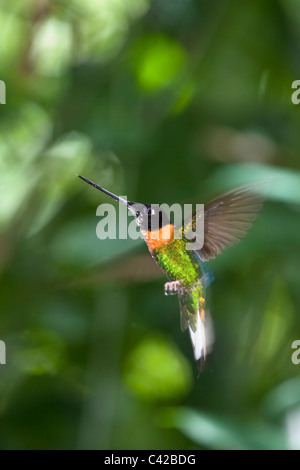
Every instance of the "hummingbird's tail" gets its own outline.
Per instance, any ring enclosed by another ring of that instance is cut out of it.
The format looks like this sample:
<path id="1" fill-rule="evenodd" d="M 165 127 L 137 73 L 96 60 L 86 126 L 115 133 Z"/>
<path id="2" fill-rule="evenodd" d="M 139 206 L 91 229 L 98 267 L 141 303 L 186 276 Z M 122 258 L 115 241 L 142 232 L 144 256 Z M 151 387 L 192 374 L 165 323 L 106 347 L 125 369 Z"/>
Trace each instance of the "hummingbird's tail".
<path id="1" fill-rule="evenodd" d="M 205 310 L 205 303 L 203 286 L 199 286 L 199 285 L 188 291 L 182 290 L 178 292 L 181 314 L 181 326 L 182 330 L 186 330 L 188 327 L 193 348 L 194 356 L 197 363 L 198 371 L 203 372 L 206 356 L 211 352 L 214 341 L 214 338 L 212 322 L 209 312 Z M 198 287 L 202 288 L 199 296 Z"/>
<path id="2" fill-rule="evenodd" d="M 189 332 L 193 348 L 195 360 L 196 360 L 198 369 L 201 373 L 204 369 L 204 365 L 206 357 L 206 344 L 205 323 L 205 319 L 201 317 L 198 310 L 195 320 L 192 322 L 195 323 L 194 329 L 190 323 L 188 326 Z"/>
<path id="3" fill-rule="evenodd" d="M 207 354 L 211 352 L 214 340 L 213 330 L 211 318 L 208 312 L 204 312 L 203 308 L 201 314 L 198 310 L 196 317 L 196 325 L 194 330 L 191 324 L 188 325 L 189 331 L 194 353 L 195 358 L 199 372 L 203 372 L 206 358 Z"/>

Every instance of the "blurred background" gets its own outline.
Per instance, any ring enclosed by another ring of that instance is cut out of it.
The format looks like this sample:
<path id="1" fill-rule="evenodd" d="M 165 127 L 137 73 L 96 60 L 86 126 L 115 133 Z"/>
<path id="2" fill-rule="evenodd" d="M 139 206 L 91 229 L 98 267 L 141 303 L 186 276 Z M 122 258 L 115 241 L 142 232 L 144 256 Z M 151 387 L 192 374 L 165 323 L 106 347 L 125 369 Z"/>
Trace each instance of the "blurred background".
<path id="1" fill-rule="evenodd" d="M 300 108 L 291 103 L 292 82 L 300 77 L 300 16 L 297 0 L 224 1 L 182 0 L 30 0 L 0 1 L 0 79 L 6 83 L 6 105 L 0 105 L 0 271 L 0 339 L 6 342 L 6 365 L 0 365 L 0 449 L 275 449 L 300 448 L 300 365 L 292 364 L 292 342 L 300 338 L 300 250 Z M 178 298 L 163 296 L 164 280 L 141 240 L 99 240 L 96 236 L 96 207 L 110 200 L 75 177 L 78 172 L 116 193 L 142 203 L 201 203 L 249 180 L 273 177 L 268 199 L 246 239 L 209 264 L 215 278 L 208 292 L 208 304 L 214 320 L 216 343 L 203 374 L 198 377 L 188 333 L 180 332 Z"/>

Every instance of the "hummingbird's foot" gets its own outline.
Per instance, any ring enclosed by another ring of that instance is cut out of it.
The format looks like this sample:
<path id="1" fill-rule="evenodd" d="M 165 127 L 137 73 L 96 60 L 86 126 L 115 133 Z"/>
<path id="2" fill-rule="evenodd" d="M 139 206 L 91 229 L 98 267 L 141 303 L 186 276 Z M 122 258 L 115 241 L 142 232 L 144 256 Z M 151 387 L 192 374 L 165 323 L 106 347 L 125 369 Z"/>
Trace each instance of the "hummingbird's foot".
<path id="1" fill-rule="evenodd" d="M 175 281 L 173 281 L 167 282 L 165 283 L 164 288 L 165 295 L 175 295 L 178 291 L 181 285 L 181 281 L 179 280 Z"/>

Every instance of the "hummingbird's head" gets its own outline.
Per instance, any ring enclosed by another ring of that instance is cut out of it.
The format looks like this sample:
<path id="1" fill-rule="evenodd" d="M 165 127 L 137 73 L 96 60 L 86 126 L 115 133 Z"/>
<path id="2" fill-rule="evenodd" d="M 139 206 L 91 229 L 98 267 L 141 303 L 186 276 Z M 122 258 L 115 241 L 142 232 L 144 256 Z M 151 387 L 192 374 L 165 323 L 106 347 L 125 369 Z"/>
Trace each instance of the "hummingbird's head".
<path id="1" fill-rule="evenodd" d="M 168 216 L 160 206 L 156 204 L 141 204 L 128 201 L 112 193 L 84 177 L 77 175 L 83 180 L 92 186 L 127 206 L 134 216 L 137 224 L 140 228 L 142 233 L 150 248 L 158 246 L 160 243 L 164 243 L 169 240 L 173 232 L 173 227 Z M 154 243 L 153 240 L 157 240 Z"/>
<path id="2" fill-rule="evenodd" d="M 153 232 L 161 229 L 165 226 L 170 224 L 169 218 L 165 212 L 161 209 L 159 205 L 155 204 L 142 204 L 138 203 L 128 202 L 128 206 L 129 210 L 133 213 L 136 222 L 143 232 Z"/>

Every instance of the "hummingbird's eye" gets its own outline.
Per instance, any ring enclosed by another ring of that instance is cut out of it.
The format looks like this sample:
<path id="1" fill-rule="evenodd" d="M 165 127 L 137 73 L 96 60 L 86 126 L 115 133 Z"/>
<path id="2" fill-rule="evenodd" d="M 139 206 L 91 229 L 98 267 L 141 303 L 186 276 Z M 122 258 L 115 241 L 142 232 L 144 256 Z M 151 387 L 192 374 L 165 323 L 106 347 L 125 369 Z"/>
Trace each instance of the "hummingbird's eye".
<path id="1" fill-rule="evenodd" d="M 140 216 L 140 211 L 136 211 L 136 215 L 135 213 L 136 217 L 138 217 Z"/>

